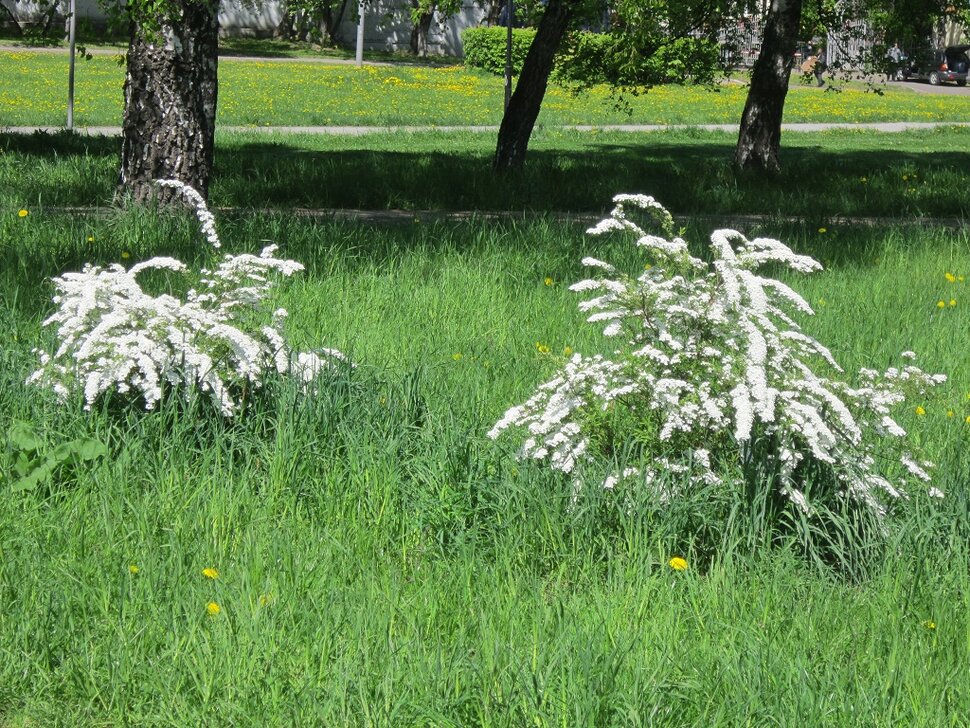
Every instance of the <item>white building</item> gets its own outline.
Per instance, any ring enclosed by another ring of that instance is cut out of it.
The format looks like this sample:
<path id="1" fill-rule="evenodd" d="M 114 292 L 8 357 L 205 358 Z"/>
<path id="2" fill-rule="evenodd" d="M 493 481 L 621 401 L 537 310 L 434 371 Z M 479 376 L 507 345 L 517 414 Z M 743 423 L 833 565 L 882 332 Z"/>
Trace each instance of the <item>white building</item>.
<path id="1" fill-rule="evenodd" d="M 410 5 L 407 0 L 377 0 L 366 5 L 364 45 L 366 50 L 405 51 L 409 49 L 412 24 L 410 20 Z M 231 36 L 271 37 L 281 21 L 280 0 L 223 0 L 220 9 L 220 33 Z M 465 28 L 482 24 L 489 3 L 464 0 L 461 11 L 446 19 L 437 14 L 429 30 L 428 47 L 429 53 L 440 55 L 462 56 L 461 33 Z M 20 22 L 28 24 L 42 22 L 49 5 L 35 0 L 0 0 Z M 356 42 L 358 16 L 354 2 L 344 4 L 343 15 L 338 27 L 337 38 L 342 45 L 353 47 Z M 78 20 L 103 27 L 108 20 L 97 0 L 76 0 Z M 60 19 L 67 13 L 67 0 L 60 0 L 58 11 Z M 0 23 L 7 14 L 0 13 Z"/>

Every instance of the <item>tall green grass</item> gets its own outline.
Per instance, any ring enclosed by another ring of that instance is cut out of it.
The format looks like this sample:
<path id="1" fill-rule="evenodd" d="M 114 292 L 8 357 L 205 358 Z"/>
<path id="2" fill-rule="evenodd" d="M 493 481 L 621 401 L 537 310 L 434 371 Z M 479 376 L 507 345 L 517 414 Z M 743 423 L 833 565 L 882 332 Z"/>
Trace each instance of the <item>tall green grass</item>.
<path id="1" fill-rule="evenodd" d="M 799 557 L 797 542 L 751 552 L 742 519 L 717 520 L 739 508 L 736 496 L 697 493 L 663 512 L 595 490 L 574 501 L 569 483 L 533 464 L 515 462 L 508 443 L 483 436 L 497 417 L 553 371 L 566 346 L 589 353 L 602 344 L 564 288 L 583 274 L 578 262 L 585 253 L 639 265 L 626 249 L 583 238 L 582 228 L 542 219 L 527 223 L 412 224 L 390 228 L 299 220 L 282 213 L 229 218 L 220 227 L 228 250 L 252 249 L 268 238 L 308 268 L 281 296 L 295 344 L 339 347 L 359 364 L 307 400 L 283 383 L 272 383 L 245 418 L 226 423 L 200 403 L 171 402 L 149 414 L 113 401 L 88 413 L 22 384 L 34 364 L 33 347 L 51 340 L 39 323 L 52 310 L 46 278 L 89 261 L 105 263 L 163 252 L 201 264 L 210 258 L 189 221 L 133 211 L 92 218 L 37 210 L 22 219 L 11 208 L 0 214 L 0 434 L 14 421 L 31 422 L 49 447 L 84 433 L 104 440 L 112 454 L 93 468 L 65 469 L 35 491 L 11 493 L 9 448 L 0 462 L 0 725 L 207 724 L 446 726 L 661 725 L 960 726 L 970 712 L 969 530 L 970 360 L 965 354 L 970 311 L 970 240 L 965 231 L 905 227 L 871 230 L 768 225 L 746 233 L 772 234 L 827 263 L 824 274 L 790 280 L 819 310 L 806 325 L 848 368 L 888 365 L 904 348 L 918 351 L 923 368 L 950 374 L 948 385 L 901 419 L 938 466 L 938 485 L 949 494 L 937 506 L 917 496 L 900 508 L 882 554 L 863 578 L 850 582 Z M 672 555 L 685 555 L 692 567 L 680 574 L 665 565 Z M 685 234 L 700 248 L 708 228 L 691 224 Z M 201 575 L 206 566 L 220 570 L 216 581 Z"/>

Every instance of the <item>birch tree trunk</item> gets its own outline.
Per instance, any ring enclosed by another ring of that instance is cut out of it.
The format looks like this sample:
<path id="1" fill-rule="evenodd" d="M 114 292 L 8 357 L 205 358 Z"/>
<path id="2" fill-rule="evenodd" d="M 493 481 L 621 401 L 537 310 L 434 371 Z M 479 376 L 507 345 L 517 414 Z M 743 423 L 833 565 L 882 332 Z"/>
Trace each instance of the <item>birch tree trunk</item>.
<path id="1" fill-rule="evenodd" d="M 740 168 L 752 168 L 774 173 L 780 170 L 779 155 L 782 118 L 801 18 L 802 0 L 771 0 L 766 21 L 761 49 L 753 70 L 751 83 L 741 122 L 734 163 Z"/>
<path id="2" fill-rule="evenodd" d="M 168 203 L 175 192 L 152 185 L 156 179 L 172 178 L 191 185 L 206 198 L 213 165 L 217 90 L 218 0 L 168 0 L 163 17 L 149 27 L 135 17 L 131 22 L 125 86 L 122 155 L 118 194 L 139 204 L 153 198 Z"/>

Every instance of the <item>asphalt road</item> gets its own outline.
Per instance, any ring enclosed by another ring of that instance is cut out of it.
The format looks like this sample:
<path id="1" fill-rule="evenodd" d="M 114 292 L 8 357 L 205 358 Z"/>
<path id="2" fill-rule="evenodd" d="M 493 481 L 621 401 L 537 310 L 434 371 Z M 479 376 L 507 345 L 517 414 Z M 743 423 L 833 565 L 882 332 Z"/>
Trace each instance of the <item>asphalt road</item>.
<path id="1" fill-rule="evenodd" d="M 925 81 L 908 80 L 904 81 L 894 81 L 889 84 L 895 88 L 904 88 L 917 93 L 926 94 L 955 95 L 970 95 L 970 86 L 965 86 L 961 87 L 950 83 L 944 83 L 934 86 Z"/>

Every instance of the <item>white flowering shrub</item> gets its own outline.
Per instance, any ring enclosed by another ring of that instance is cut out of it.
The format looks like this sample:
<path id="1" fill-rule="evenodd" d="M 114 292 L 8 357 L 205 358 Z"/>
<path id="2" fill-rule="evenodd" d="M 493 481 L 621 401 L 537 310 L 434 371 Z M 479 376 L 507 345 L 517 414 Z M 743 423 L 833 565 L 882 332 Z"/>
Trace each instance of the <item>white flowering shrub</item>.
<path id="1" fill-rule="evenodd" d="M 269 297 L 279 280 L 304 270 L 300 263 L 275 257 L 277 246 L 271 244 L 258 254 L 226 255 L 214 270 L 203 269 L 195 276 L 181 260 L 159 256 L 126 268 L 116 263 L 105 268 L 86 264 L 83 270 L 54 278 L 56 311 L 43 325 L 56 326 L 59 344 L 54 352 L 39 351 L 41 365 L 26 382 L 50 388 L 63 399 L 80 390 L 88 409 L 107 391 L 140 397 L 149 411 L 157 406 L 166 387 L 178 388 L 188 399 L 195 389 L 207 395 L 226 417 L 239 412 L 245 393 L 261 386 L 268 371 L 298 378 L 302 385 L 309 387 L 321 371 L 344 356 L 335 350 L 301 353 L 290 351 L 282 332 L 286 309 L 270 310 Z M 155 269 L 183 274 L 196 284 L 182 300 L 169 294 L 151 295 L 139 284 L 139 276 Z M 179 182 L 168 180 L 158 183 L 180 190 L 194 207 L 204 235 L 213 248 L 221 247 L 213 217 L 199 193 Z"/>
<path id="2" fill-rule="evenodd" d="M 545 460 L 553 469 L 573 474 L 577 489 L 583 482 L 582 465 L 613 460 L 617 468 L 602 485 L 611 489 L 622 482 L 652 487 L 663 501 L 675 496 L 678 488 L 759 479 L 808 514 L 814 509 L 805 492 L 812 483 L 824 480 L 841 495 L 881 515 L 890 501 L 905 496 L 911 482 L 928 483 L 930 463 L 917 460 L 906 448 L 905 433 L 892 414 L 907 396 L 946 381 L 943 375 L 928 375 L 912 364 L 913 353 L 903 353 L 904 364 L 881 373 L 863 368 L 855 384 L 848 383 L 828 348 L 801 330 L 792 315 L 814 313 L 808 303 L 785 283 L 758 273 L 767 265 L 809 274 L 822 268 L 815 259 L 796 254 L 777 240 L 745 237 L 735 230 L 717 230 L 710 237 L 710 264 L 690 255 L 686 241 L 672 234 L 673 218 L 653 197 L 618 194 L 611 216 L 587 231 L 595 236 L 613 232 L 629 235 L 646 259 L 643 271 L 635 277 L 622 274 L 607 262 L 587 257 L 583 263 L 600 271 L 600 277 L 579 281 L 570 290 L 593 295 L 579 306 L 619 346 L 612 357 L 574 355 L 550 382 L 543 383 L 527 401 L 508 410 L 488 434 L 493 438 L 514 427 L 525 433 L 519 457 Z M 619 463 L 615 453 L 622 443 L 636 442 L 640 457 L 634 463 Z M 629 216 L 633 212 L 650 217 L 663 234 L 648 234 Z"/>

